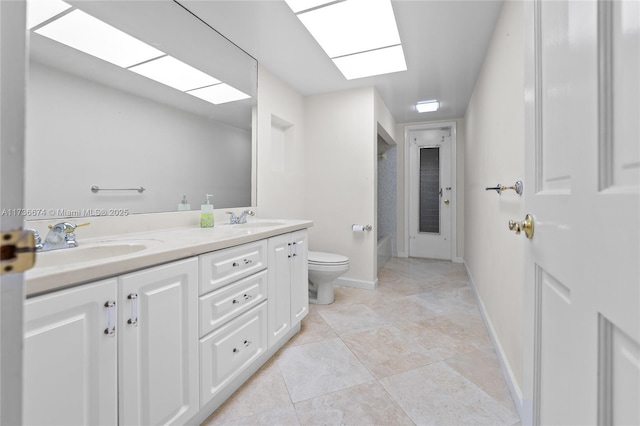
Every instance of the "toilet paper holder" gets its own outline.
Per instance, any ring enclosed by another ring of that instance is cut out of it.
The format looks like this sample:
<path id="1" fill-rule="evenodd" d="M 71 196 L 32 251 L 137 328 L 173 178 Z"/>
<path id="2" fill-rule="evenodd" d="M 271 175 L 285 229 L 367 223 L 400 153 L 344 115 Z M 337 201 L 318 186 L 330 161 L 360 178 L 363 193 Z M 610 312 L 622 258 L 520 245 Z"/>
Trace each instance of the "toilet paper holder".
<path id="1" fill-rule="evenodd" d="M 357 232 L 371 231 L 372 230 L 372 226 L 368 224 L 369 225 L 365 225 L 353 224 L 352 227 L 352 231 Z"/>

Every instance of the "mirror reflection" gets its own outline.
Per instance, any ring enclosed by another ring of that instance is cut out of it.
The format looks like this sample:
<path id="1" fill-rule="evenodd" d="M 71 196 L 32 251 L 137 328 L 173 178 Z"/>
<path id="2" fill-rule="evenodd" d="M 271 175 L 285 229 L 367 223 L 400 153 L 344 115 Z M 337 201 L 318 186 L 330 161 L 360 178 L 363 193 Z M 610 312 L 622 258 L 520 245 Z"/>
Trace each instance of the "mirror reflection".
<path id="1" fill-rule="evenodd" d="M 209 193 L 216 208 L 251 206 L 251 177 L 252 123 L 256 102 L 257 62 L 227 40 L 177 2 L 166 0 L 118 1 L 74 1 L 28 0 L 30 45 L 28 91 L 25 193 L 26 205 L 38 218 L 177 211 L 184 198 L 192 210 L 198 209 Z M 48 5 L 49 11 L 38 9 L 39 3 Z"/>

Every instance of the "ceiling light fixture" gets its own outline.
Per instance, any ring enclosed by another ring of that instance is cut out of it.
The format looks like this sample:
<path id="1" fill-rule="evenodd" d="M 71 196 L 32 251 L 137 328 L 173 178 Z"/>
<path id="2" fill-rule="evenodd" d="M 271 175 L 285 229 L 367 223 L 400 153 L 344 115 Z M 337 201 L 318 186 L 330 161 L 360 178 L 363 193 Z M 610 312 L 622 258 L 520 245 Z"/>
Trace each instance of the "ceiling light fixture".
<path id="1" fill-rule="evenodd" d="M 440 104 L 441 103 L 437 100 L 430 100 L 426 101 L 421 101 L 416 103 L 416 109 L 419 113 L 432 112 L 438 111 Z"/>
<path id="2" fill-rule="evenodd" d="M 285 0 L 303 24 L 347 79 L 352 79 L 406 70 L 407 68 L 392 5 L 390 0 L 347 0 L 330 2 L 318 0 Z M 359 69 L 354 72 L 354 66 Z"/>

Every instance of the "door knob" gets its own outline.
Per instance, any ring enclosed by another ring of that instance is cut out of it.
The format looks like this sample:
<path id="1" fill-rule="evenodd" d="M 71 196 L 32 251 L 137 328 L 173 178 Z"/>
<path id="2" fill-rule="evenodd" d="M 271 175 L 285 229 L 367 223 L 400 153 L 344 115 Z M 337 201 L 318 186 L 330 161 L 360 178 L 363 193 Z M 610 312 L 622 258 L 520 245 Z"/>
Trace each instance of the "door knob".
<path id="1" fill-rule="evenodd" d="M 510 230 L 514 231 L 516 234 L 520 234 L 523 230 L 525 232 L 525 236 L 529 239 L 532 239 L 534 232 L 534 223 L 532 215 L 527 214 L 524 221 L 520 222 L 514 221 L 515 220 L 510 220 L 508 225 Z"/>
<path id="2" fill-rule="evenodd" d="M 449 205 L 450 201 L 447 199 L 445 199 L 444 202 L 445 205 Z"/>

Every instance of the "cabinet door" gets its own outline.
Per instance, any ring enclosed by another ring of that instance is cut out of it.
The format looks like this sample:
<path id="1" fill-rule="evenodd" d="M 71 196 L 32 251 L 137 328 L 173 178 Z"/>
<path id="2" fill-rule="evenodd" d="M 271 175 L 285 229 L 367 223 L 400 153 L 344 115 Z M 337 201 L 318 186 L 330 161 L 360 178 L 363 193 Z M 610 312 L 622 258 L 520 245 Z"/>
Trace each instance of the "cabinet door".
<path id="1" fill-rule="evenodd" d="M 291 279 L 290 260 L 292 255 L 290 234 L 279 235 L 268 239 L 268 306 L 269 332 L 268 343 L 270 347 L 291 329 L 291 300 L 290 285 Z"/>
<path id="2" fill-rule="evenodd" d="M 217 393 L 240 374 L 267 350 L 267 304 L 263 301 L 260 305 L 239 316 L 200 340 L 201 380 L 201 407 L 213 399 Z"/>
<path id="3" fill-rule="evenodd" d="M 112 425 L 117 423 L 117 337 L 104 331 L 115 329 L 117 279 L 111 279 L 29 299 L 25 305 L 23 420 L 24 425 L 37 424 L 79 425 L 98 424 Z M 113 306 L 104 306 L 111 302 Z"/>
<path id="4" fill-rule="evenodd" d="M 306 230 L 301 230 L 291 234 L 291 239 L 293 246 L 293 254 L 290 260 L 291 272 L 291 322 L 292 326 L 300 322 L 308 313 L 308 260 L 308 239 Z"/>
<path id="5" fill-rule="evenodd" d="M 197 334 L 198 274 L 198 261 L 194 258 L 145 270 L 119 277 L 119 351 L 119 400 L 120 424 L 153 425 L 187 422 L 198 410 L 198 338 Z"/>

